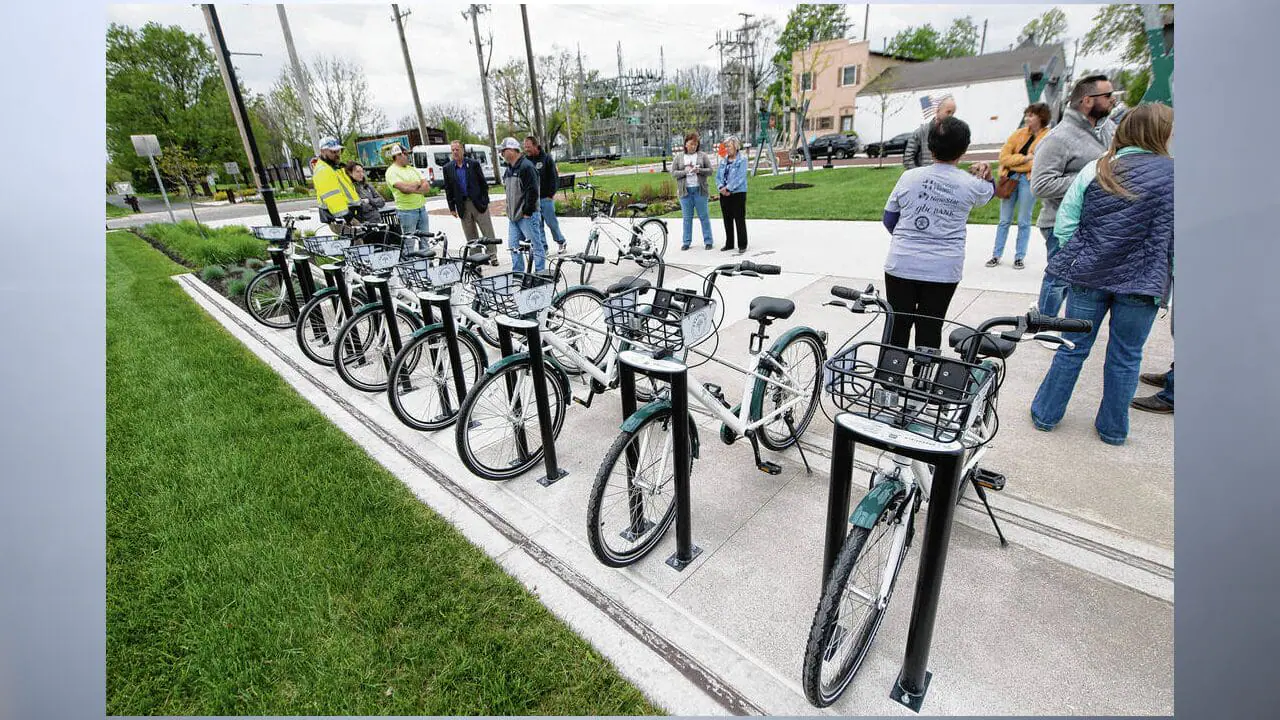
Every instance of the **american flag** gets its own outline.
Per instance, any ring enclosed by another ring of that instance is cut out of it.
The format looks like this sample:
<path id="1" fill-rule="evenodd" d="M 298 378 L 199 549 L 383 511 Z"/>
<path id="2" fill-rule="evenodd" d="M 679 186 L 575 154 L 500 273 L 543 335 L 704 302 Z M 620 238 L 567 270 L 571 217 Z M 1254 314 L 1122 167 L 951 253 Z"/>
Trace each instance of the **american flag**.
<path id="1" fill-rule="evenodd" d="M 951 95 L 948 94 L 937 97 L 933 97 L 926 95 L 920 98 L 924 120 L 928 120 L 933 118 L 939 106 L 946 100 L 951 98 Z"/>

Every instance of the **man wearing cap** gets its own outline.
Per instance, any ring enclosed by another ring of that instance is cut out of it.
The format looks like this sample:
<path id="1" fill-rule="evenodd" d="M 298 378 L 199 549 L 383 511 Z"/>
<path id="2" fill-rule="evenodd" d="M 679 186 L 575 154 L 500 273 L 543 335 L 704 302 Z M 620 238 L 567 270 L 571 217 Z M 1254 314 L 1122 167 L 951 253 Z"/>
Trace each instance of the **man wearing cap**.
<path id="1" fill-rule="evenodd" d="M 332 215 L 332 219 L 354 220 L 352 206 L 358 204 L 359 200 L 357 191 L 340 162 L 341 144 L 335 137 L 326 137 L 321 141 L 319 149 L 319 161 L 313 166 L 313 182 L 319 206 L 323 210 Z M 330 225 L 336 234 L 341 234 L 340 226 Z"/>
<path id="2" fill-rule="evenodd" d="M 417 169 L 409 164 L 409 156 L 405 149 L 397 143 L 389 146 L 388 153 L 393 157 L 393 164 L 386 170 L 385 179 L 392 193 L 402 232 L 406 237 L 415 232 L 425 233 L 429 231 L 428 217 L 425 205 L 426 196 L 430 190 L 430 183 L 422 177 Z M 412 240 L 405 239 L 405 249 L 412 250 L 416 249 Z"/>
<path id="3" fill-rule="evenodd" d="M 506 210 L 509 221 L 508 246 L 512 253 L 513 271 L 524 272 L 523 260 L 516 250 L 521 239 L 527 240 L 531 246 L 535 273 L 545 271 L 546 246 L 541 227 L 542 221 L 539 203 L 539 176 L 531 161 L 523 156 L 521 143 L 511 136 L 503 140 L 499 150 L 507 167 L 502 179 L 506 190 Z"/>

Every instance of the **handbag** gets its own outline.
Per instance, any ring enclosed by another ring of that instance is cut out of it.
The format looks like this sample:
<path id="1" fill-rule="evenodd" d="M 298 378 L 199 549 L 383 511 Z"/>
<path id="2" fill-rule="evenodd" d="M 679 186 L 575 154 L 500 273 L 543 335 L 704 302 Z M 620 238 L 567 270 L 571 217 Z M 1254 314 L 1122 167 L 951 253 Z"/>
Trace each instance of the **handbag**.
<path id="1" fill-rule="evenodd" d="M 1005 173 L 1003 177 L 997 182 L 995 190 L 995 197 L 1002 199 L 1008 199 L 1016 192 L 1018 181 Z M 1018 153 L 1025 156 L 1035 139 L 1034 133 Z"/>

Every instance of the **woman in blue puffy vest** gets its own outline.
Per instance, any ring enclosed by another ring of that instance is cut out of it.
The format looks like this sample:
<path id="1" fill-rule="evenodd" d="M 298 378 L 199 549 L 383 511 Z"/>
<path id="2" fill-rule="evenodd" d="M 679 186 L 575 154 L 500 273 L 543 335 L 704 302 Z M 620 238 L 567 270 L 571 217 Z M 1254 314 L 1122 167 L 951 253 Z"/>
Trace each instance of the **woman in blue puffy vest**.
<path id="1" fill-rule="evenodd" d="M 1104 320 L 1109 316 L 1102 399 L 1094 423 L 1101 440 L 1111 445 L 1123 445 L 1129 430 L 1128 409 L 1138 386 L 1143 348 L 1160 306 L 1166 304 L 1172 284 L 1174 240 L 1174 165 L 1168 149 L 1173 129 L 1173 110 L 1160 104 L 1143 104 L 1127 113 L 1115 132 L 1108 153 L 1083 168 L 1064 197 L 1055 221 L 1055 234 L 1061 249 L 1052 258 L 1046 272 L 1069 283 L 1066 316 L 1092 320 L 1094 329 L 1088 333 L 1067 333 L 1063 338 L 1074 343 L 1075 349 L 1059 348 L 1030 408 L 1033 422 L 1038 430 L 1051 431 L 1062 419 L 1082 367 L 1091 350 Z"/>

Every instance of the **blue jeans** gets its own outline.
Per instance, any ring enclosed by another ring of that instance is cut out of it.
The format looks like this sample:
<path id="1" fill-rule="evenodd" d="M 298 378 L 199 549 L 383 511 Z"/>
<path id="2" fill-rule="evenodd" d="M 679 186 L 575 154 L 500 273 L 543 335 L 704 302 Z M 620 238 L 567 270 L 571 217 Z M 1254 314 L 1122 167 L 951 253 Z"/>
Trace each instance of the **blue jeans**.
<path id="1" fill-rule="evenodd" d="M 692 235 L 692 224 L 695 211 L 701 223 L 704 245 L 710 248 L 713 244 L 711 226 L 709 217 L 708 196 L 697 188 L 689 188 L 684 196 L 680 198 L 683 221 L 683 230 L 682 247 L 686 248 L 690 246 Z"/>
<path id="2" fill-rule="evenodd" d="M 1172 406 L 1174 403 L 1174 369 L 1172 365 L 1170 369 L 1165 376 L 1165 386 L 1161 391 L 1157 393 L 1156 397 Z"/>
<path id="3" fill-rule="evenodd" d="M 397 210 L 397 214 L 401 227 L 401 232 L 404 234 L 415 232 L 420 232 L 424 233 L 429 232 L 429 224 L 427 211 L 425 206 L 414 210 Z"/>
<path id="4" fill-rule="evenodd" d="M 542 217 L 540 212 L 536 211 L 530 217 L 517 220 L 509 220 L 508 247 L 511 252 L 513 272 L 525 272 L 523 257 L 516 251 L 521 240 L 528 240 L 531 246 L 534 272 L 545 272 L 546 260 L 546 246 L 541 227 Z"/>
<path id="5" fill-rule="evenodd" d="M 1029 243 L 1031 223 L 1031 215 L 1035 200 L 1030 188 L 1028 177 L 1025 173 L 1010 173 L 1010 177 L 1018 181 L 1013 196 L 1001 200 L 999 222 L 996 235 L 993 257 L 1000 258 L 1003 254 L 1010 226 L 1013 220 L 1016 206 L 1018 231 L 1016 239 L 1015 261 L 1025 258 Z"/>
<path id="6" fill-rule="evenodd" d="M 543 198 L 539 200 L 542 222 L 551 233 L 551 237 L 560 245 L 565 245 L 566 241 L 563 234 L 560 229 L 555 213 L 555 206 L 554 199 L 550 198 Z"/>
<path id="7" fill-rule="evenodd" d="M 1155 320 L 1158 308 L 1154 298 L 1140 295 L 1119 295 L 1107 291 L 1071 286 L 1066 305 L 1066 317 L 1092 320 L 1094 328 L 1088 333 L 1064 333 L 1063 337 L 1076 345 L 1072 350 L 1059 347 L 1031 405 L 1033 423 L 1039 430 L 1052 430 L 1062 419 L 1083 365 L 1089 355 L 1104 320 L 1110 314 L 1109 331 L 1104 368 L 1103 396 L 1095 418 L 1095 428 L 1103 441 L 1113 445 L 1124 444 L 1129 428 L 1128 409 L 1138 387 L 1143 347 Z"/>
<path id="8" fill-rule="evenodd" d="M 1062 280 L 1046 273 L 1042 281 L 1038 304 L 1038 309 L 1040 313 L 1051 316 L 1058 316 L 1067 294 L 1068 284 Z M 1048 258 L 1052 258 L 1059 250 L 1057 240 L 1053 233 L 1053 228 L 1040 228 L 1046 244 Z"/>

